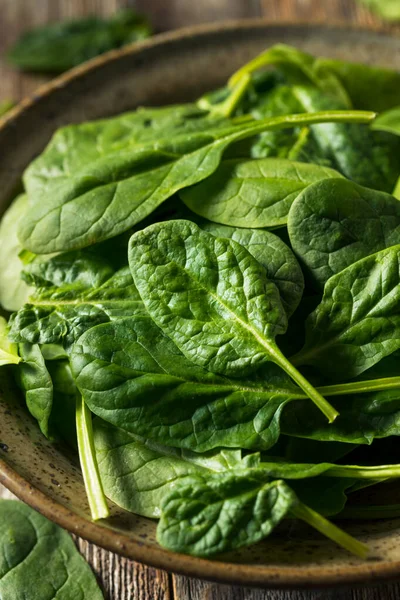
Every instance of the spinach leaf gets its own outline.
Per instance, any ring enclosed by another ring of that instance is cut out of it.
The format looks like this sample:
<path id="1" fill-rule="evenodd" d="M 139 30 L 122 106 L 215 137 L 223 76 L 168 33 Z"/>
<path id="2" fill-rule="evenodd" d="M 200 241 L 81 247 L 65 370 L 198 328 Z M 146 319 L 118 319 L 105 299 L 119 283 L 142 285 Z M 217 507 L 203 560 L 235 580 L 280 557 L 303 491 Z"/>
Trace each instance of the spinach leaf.
<path id="1" fill-rule="evenodd" d="M 268 277 L 278 288 L 283 306 L 289 318 L 300 303 L 304 289 L 304 278 L 300 267 L 294 255 L 290 249 L 279 237 L 268 231 L 251 229 L 242 229 L 209 223 L 202 225 L 202 229 L 216 236 L 232 239 L 244 246 L 265 269 Z"/>
<path id="2" fill-rule="evenodd" d="M 373 131 L 368 127 L 362 125 L 338 123 L 328 123 L 312 126 L 312 133 L 323 155 L 330 158 L 331 165 L 348 178 L 364 186 L 385 191 L 391 192 L 400 171 L 400 140 L 395 137 L 384 132 Z M 297 86 L 292 90 L 301 104 L 302 110 L 310 112 L 342 108 L 341 104 L 327 96 L 322 95 L 317 89 L 311 86 Z"/>
<path id="3" fill-rule="evenodd" d="M 107 20 L 96 16 L 86 17 L 79 19 L 53 23 L 33 29 L 25 33 L 11 49 L 8 53 L 8 59 L 12 64 L 25 70 L 39 72 L 60 73 L 98 55 L 126 44 L 147 38 L 153 33 L 146 18 L 129 9 L 123 9 Z"/>
<path id="4" fill-rule="evenodd" d="M 114 427 L 97 418 L 94 422 L 94 437 L 99 468 L 106 495 L 114 502 L 127 510 L 152 518 L 160 518 L 162 501 L 176 486 L 184 483 L 183 478 L 190 485 L 191 481 L 190 476 L 198 474 L 203 477 L 232 469 L 236 471 L 240 468 L 245 469 L 250 457 L 242 458 L 240 451 L 222 449 L 202 454 L 166 447 L 128 433 Z M 253 468 L 264 471 L 265 477 L 284 477 L 290 479 L 290 484 L 301 500 L 325 515 L 337 514 L 342 510 L 347 500 L 345 493 L 352 486 L 354 481 L 370 481 L 378 475 L 398 476 L 399 466 L 374 468 L 368 467 L 340 466 L 325 464 L 314 465 L 279 462 L 269 463 L 253 460 Z"/>
<path id="5" fill-rule="evenodd" d="M 282 354 L 275 342 L 275 336 L 285 333 L 287 326 L 287 317 L 280 300 L 279 293 L 275 284 L 268 280 L 264 269 L 244 247 L 232 240 L 217 238 L 201 230 L 193 222 L 181 220 L 153 225 L 133 235 L 129 245 L 129 262 L 135 284 L 148 312 L 155 322 L 174 342 L 188 359 L 212 371 L 237 377 L 254 372 L 257 367 L 269 361 L 276 363 L 294 380 L 325 414 L 330 421 L 338 415 L 328 403 Z"/>
<path id="6" fill-rule="evenodd" d="M 18 353 L 18 346 L 15 344 L 9 341 L 8 336 L 7 326 L 7 322 L 4 318 L 0 316 L 0 366 L 11 364 L 16 364 L 20 363 L 21 359 Z"/>
<path id="7" fill-rule="evenodd" d="M 400 107 L 396 105 L 396 107 L 381 114 L 377 117 L 371 129 L 376 130 L 387 132 L 399 136 L 400 134 Z"/>
<path id="8" fill-rule="evenodd" d="M 44 435 L 49 438 L 53 438 L 53 433 L 50 426 L 50 421 L 53 405 L 53 384 L 39 346 L 36 344 L 23 343 L 18 346 L 20 356 L 22 360 L 16 371 L 16 375 L 18 383 L 24 394 L 28 410 L 38 422 L 41 430 Z"/>
<path id="9" fill-rule="evenodd" d="M 31 203 L 29 215 L 20 225 L 19 238 L 24 247 L 33 252 L 45 253 L 81 248 L 117 235 L 128 230 L 154 211 L 157 207 L 180 190 L 205 179 L 216 170 L 226 149 L 232 144 L 251 137 L 265 130 L 278 130 L 295 126 L 329 121 L 368 122 L 375 118 L 375 114 L 355 111 L 328 111 L 330 112 L 278 117 L 254 123 L 231 124 L 226 127 L 213 128 L 210 118 L 210 129 L 190 134 L 163 135 L 155 141 L 135 145 L 103 156 L 66 175 L 54 176 L 54 169 L 48 168 L 49 177 L 36 186 L 34 198 L 25 179 Z"/>
<path id="10" fill-rule="evenodd" d="M 305 401 L 300 400 L 287 405 L 281 415 L 280 426 L 283 434 L 327 442 L 335 441 L 351 444 L 371 444 L 376 439 L 399 435 L 400 399 L 400 393 L 398 389 L 367 393 L 358 395 L 345 396 L 335 399 L 335 406 L 341 414 L 331 426 L 325 426 L 325 422 L 318 410 L 311 406 L 309 411 Z"/>
<path id="11" fill-rule="evenodd" d="M 328 58 L 317 58 L 313 68 L 317 74 L 328 71 L 334 73 L 340 81 L 345 89 L 349 97 L 354 108 L 365 110 L 374 110 L 378 112 L 386 111 L 399 104 L 400 88 L 400 74 L 398 71 L 370 65 L 355 63 Z"/>
<path id="12" fill-rule="evenodd" d="M 286 223 L 290 207 L 299 194 L 308 186 L 323 179 L 341 177 L 337 171 L 316 165 L 275 158 L 267 158 L 255 160 L 224 160 L 214 174 L 198 184 L 181 191 L 180 196 L 189 209 L 208 220 L 228 225 L 257 228 L 282 226 Z"/>
<path id="13" fill-rule="evenodd" d="M 235 73 L 231 77 L 228 84 L 230 88 L 236 85 L 239 80 L 244 76 L 271 65 L 278 67 L 284 73 L 285 77 L 291 84 L 300 85 L 306 85 L 313 84 L 319 92 L 329 96 L 345 108 L 351 108 L 351 103 L 346 90 L 342 85 L 336 74 L 330 71 L 318 71 L 315 67 L 317 60 L 310 54 L 301 51 L 294 47 L 283 44 L 276 44 L 262 53 L 254 59 L 242 67 Z"/>
<path id="14" fill-rule="evenodd" d="M 0 258 L 0 303 L 6 311 L 11 311 L 18 310 L 27 300 L 32 290 L 28 286 L 25 282 L 21 280 L 21 273 L 23 268 L 23 264 L 19 257 L 22 247 L 17 236 L 17 230 L 22 218 L 25 216 L 27 207 L 27 199 L 26 195 L 20 195 L 12 204 L 3 216 L 0 225 L 0 245 L 1 249 Z"/>
<path id="15" fill-rule="evenodd" d="M 160 505 L 163 498 L 175 485 L 176 481 L 182 477 L 197 473 L 219 472 L 241 464 L 242 460 L 241 451 L 224 449 L 201 454 L 159 445 L 154 442 L 133 435 L 106 423 L 100 419 L 95 419 L 93 423 L 94 431 L 94 440 L 101 479 L 106 496 L 118 505 L 134 513 L 153 518 L 159 518 L 161 513 Z"/>
<path id="16" fill-rule="evenodd" d="M 162 513 L 157 530 L 157 539 L 160 544 L 172 550 L 202 556 L 210 556 L 254 543 L 268 536 L 284 517 L 294 516 L 303 520 L 353 553 L 365 557 L 367 550 L 365 546 L 301 503 L 288 485 L 282 481 L 269 481 L 262 470 L 251 469 L 249 470 L 202 475 L 198 474 L 181 480 L 164 500 L 161 507 Z"/>
<path id="17" fill-rule="evenodd" d="M 284 406 L 293 399 L 305 396 L 278 367 L 270 363 L 248 380 L 231 379 L 214 374 L 190 362 L 162 332 L 148 316 L 136 316 L 97 326 L 84 333 L 74 345 L 71 354 L 71 368 L 79 389 L 92 412 L 114 425 L 132 433 L 154 440 L 162 444 L 202 452 L 221 446 L 266 449 L 276 443 L 279 435 L 279 420 Z"/>
<path id="18" fill-rule="evenodd" d="M 71 537 L 63 530 L 21 502 L 9 500 L 0 500 L 0 596 L 5 599 L 28 598 L 32 600 L 51 600 L 55 598 L 64 599 L 101 600 L 103 595 L 90 568 L 78 551 Z"/>
<path id="19" fill-rule="evenodd" d="M 78 264 L 79 268 L 75 271 L 74 259 L 70 271 L 64 268 L 54 271 L 55 280 L 63 278 L 64 282 L 58 287 L 54 285 L 39 288 L 35 294 L 31 296 L 30 302 L 11 316 L 9 337 L 12 341 L 45 344 L 62 344 L 66 349 L 86 330 L 98 324 L 129 315 L 140 314 L 144 311 L 143 304 L 136 290 L 128 267 L 124 267 L 103 282 L 103 276 L 111 274 L 107 267 L 96 275 L 89 269 L 85 271 L 79 259 Z M 31 282 L 47 281 L 42 279 L 37 274 L 31 276 Z M 54 270 L 52 266 L 44 267 L 48 273 Z M 100 284 L 96 287 L 90 287 L 89 283 Z M 89 267 L 88 261 L 84 261 L 85 267 Z"/>
<path id="20" fill-rule="evenodd" d="M 399 318 L 400 288 L 400 246 L 393 246 L 358 261 L 332 277 L 326 283 L 321 303 L 306 321 L 306 339 L 304 347 L 291 361 L 296 365 L 314 365 L 322 373 L 333 380 L 345 377 L 351 379 L 371 367 L 382 359 L 400 348 Z"/>
<path id="21" fill-rule="evenodd" d="M 288 228 L 291 244 L 295 253 L 307 267 L 318 287 L 322 287 L 331 276 L 336 274 L 358 260 L 378 251 L 400 243 L 400 202 L 388 194 L 362 187 L 344 179 L 333 179 L 323 181 L 308 187 L 294 202 L 289 213 Z"/>

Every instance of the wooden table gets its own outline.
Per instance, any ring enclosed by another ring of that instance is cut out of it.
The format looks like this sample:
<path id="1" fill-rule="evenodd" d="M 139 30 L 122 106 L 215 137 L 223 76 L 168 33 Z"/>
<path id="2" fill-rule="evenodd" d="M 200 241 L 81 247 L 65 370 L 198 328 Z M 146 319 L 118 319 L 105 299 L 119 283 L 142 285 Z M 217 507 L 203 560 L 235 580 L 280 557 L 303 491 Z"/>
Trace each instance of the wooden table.
<path id="1" fill-rule="evenodd" d="M 107 14 L 113 13 L 120 6 L 133 5 L 150 17 L 157 31 L 170 29 L 196 23 L 209 22 L 228 18 L 233 19 L 262 16 L 272 21 L 291 21 L 298 20 L 323 23 L 342 22 L 372 27 L 383 27 L 382 22 L 352 0 L 138 0 L 132 2 L 117 0 L 0 0 L 0 57 L 6 47 L 14 41 L 22 31 L 30 27 L 61 18 L 67 18 L 90 13 Z M 366 589 L 328 590 L 313 592 L 290 592 L 268 591 L 214 584 L 165 573 L 117 556 L 79 539 L 79 548 L 92 566 L 103 586 L 108 600 L 394 600 L 400 599 L 400 584 L 392 584 Z M 0 61 L 0 100 L 13 98 L 17 100 L 32 92 L 45 78 L 19 74 Z M 10 495 L 2 488 L 0 496 Z"/>

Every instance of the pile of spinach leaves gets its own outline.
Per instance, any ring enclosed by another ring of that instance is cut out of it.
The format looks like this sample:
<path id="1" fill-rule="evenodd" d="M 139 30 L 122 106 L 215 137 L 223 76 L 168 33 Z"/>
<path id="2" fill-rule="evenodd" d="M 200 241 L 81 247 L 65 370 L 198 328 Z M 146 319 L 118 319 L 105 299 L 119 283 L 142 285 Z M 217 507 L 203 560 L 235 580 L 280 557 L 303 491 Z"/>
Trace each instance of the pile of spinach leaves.
<path id="1" fill-rule="evenodd" d="M 46 437 L 56 442 L 61 440 L 78 450 L 93 519 L 108 518 L 107 498 L 129 511 L 159 520 L 157 539 L 167 548 L 206 557 L 264 539 L 285 518 L 299 518 L 358 556 L 365 557 L 367 548 L 330 522 L 325 517 L 397 514 L 397 507 L 358 507 L 351 503 L 352 491 L 400 477 L 400 457 L 383 453 L 384 439 L 400 435 L 400 210 L 399 206 L 400 146 L 400 73 L 311 56 L 281 44 L 266 51 L 234 74 L 225 87 L 203 96 L 196 103 L 138 110 L 108 119 L 63 127 L 23 174 L 24 191 L 8 209 L 0 226 L 0 302 L 12 315 L 0 321 L 0 363 L 13 371 L 31 414 Z"/>

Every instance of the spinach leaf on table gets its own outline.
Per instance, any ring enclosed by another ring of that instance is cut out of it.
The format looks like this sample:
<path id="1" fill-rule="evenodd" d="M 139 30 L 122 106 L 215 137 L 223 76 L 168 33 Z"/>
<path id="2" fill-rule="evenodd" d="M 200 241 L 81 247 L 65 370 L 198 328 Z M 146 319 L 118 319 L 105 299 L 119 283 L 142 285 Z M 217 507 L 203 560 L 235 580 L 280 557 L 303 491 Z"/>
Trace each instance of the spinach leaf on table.
<path id="1" fill-rule="evenodd" d="M 60 22 L 52 23 L 33 29 L 23 34 L 7 55 L 9 61 L 21 69 L 38 72 L 60 73 L 100 54 L 127 44 L 147 38 L 152 34 L 152 29 L 146 18 L 129 9 L 123 9 L 108 19 L 92 16 Z"/>
<path id="2" fill-rule="evenodd" d="M 400 272 L 400 246 L 392 246 L 356 262 L 330 278 L 325 285 L 323 298 L 320 304 L 306 320 L 306 340 L 303 349 L 291 359 L 296 366 L 311 365 L 332 380 L 352 379 L 400 348 Z"/>
<path id="3" fill-rule="evenodd" d="M 23 249 L 17 237 L 17 230 L 22 218 L 26 216 L 28 199 L 26 195 L 20 195 L 12 204 L 3 216 L 0 222 L 0 245 L 1 249 L 0 258 L 0 303 L 6 311 L 11 311 L 18 310 L 27 300 L 32 290 L 21 278 L 21 273 L 23 269 L 23 264 L 18 255 Z"/>
<path id="4" fill-rule="evenodd" d="M 156 224 L 134 234 L 130 240 L 128 255 L 133 279 L 145 306 L 155 323 L 169 336 L 188 359 L 214 372 L 239 377 L 255 371 L 257 367 L 271 361 L 282 368 L 322 410 L 329 420 L 333 420 L 337 415 L 329 404 L 281 353 L 275 341 L 277 335 L 285 333 L 287 326 L 287 317 L 281 302 L 277 287 L 267 278 L 265 270 L 247 250 L 235 241 L 224 238 L 217 238 L 201 230 L 192 222 L 182 220 Z"/>
<path id="5" fill-rule="evenodd" d="M 331 276 L 338 273 L 353 263 L 378 251 L 400 243 L 400 204 L 398 200 L 386 193 L 365 188 L 344 179 L 333 179 L 319 182 L 306 188 L 297 198 L 290 209 L 288 221 L 288 230 L 293 250 L 307 268 L 317 286 L 321 288 Z"/>
<path id="6" fill-rule="evenodd" d="M 138 144 L 103 156 L 70 173 L 59 175 L 51 167 L 46 171 L 52 175 L 35 186 L 34 196 L 26 185 L 31 203 L 29 217 L 20 224 L 19 239 L 25 248 L 39 254 L 82 248 L 118 235 L 128 230 L 153 212 L 159 205 L 179 191 L 205 179 L 217 169 L 224 153 L 232 144 L 249 138 L 263 131 L 284 129 L 290 127 L 330 121 L 363 123 L 372 121 L 375 114 L 358 111 L 329 111 L 325 113 L 290 115 L 253 122 L 237 123 L 232 121 L 225 127 L 213 127 L 211 118 L 209 129 L 191 134 L 161 135 L 157 140 Z M 81 219 L 76 219 L 78 213 Z"/>
<path id="7" fill-rule="evenodd" d="M 202 452 L 221 446 L 266 450 L 276 443 L 279 436 L 279 419 L 285 404 L 296 398 L 306 397 L 277 366 L 269 363 L 249 380 L 232 379 L 214 374 L 190 362 L 162 332 L 148 316 L 136 316 L 97 326 L 84 333 L 74 345 L 71 354 L 71 368 L 78 387 L 90 409 L 104 420 L 127 431 L 166 445 Z"/>
<path id="8" fill-rule="evenodd" d="M 29 598 L 29 600 L 51 600 L 57 597 L 61 600 L 77 599 L 86 600 L 102 600 L 103 595 L 90 568 L 78 551 L 71 537 L 59 527 L 22 503 L 11 500 L 0 500 L 0 596 L 5 599 Z"/>
<path id="9" fill-rule="evenodd" d="M 309 185 L 324 179 L 340 177 L 340 173 L 331 169 L 316 165 L 275 158 L 252 160 L 223 160 L 215 173 L 200 183 L 181 191 L 180 196 L 188 208 L 196 214 L 211 221 L 222 224 L 240 227 L 257 228 L 282 226 L 286 224 L 290 207 L 299 194 Z"/>
<path id="10" fill-rule="evenodd" d="M 300 267 L 292 251 L 279 237 L 268 231 L 252 229 L 245 229 L 225 226 L 212 223 L 207 223 L 201 226 L 204 230 L 218 237 L 224 237 L 232 239 L 245 247 L 265 269 L 268 277 L 278 288 L 283 306 L 289 318 L 300 304 L 304 289 L 304 278 Z"/>

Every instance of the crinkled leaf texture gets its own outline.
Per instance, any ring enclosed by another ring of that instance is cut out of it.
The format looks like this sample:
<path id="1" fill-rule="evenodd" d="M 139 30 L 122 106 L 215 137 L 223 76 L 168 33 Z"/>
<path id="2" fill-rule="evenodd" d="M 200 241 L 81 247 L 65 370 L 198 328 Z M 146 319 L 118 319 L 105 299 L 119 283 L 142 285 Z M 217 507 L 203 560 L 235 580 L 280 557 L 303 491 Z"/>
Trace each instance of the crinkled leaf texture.
<path id="1" fill-rule="evenodd" d="M 10 339 L 16 341 L 43 344 L 62 344 L 67 348 L 86 330 L 100 323 L 124 316 L 144 312 L 144 308 L 133 282 L 129 267 L 123 267 L 115 273 L 108 262 L 98 257 L 79 252 L 73 252 L 53 258 L 47 263 L 33 264 L 27 275 L 30 281 L 40 286 L 27 304 L 10 318 Z"/>
<path id="2" fill-rule="evenodd" d="M 307 267 L 318 287 L 322 287 L 331 276 L 338 273 L 353 263 L 369 255 L 394 245 L 400 244 L 400 201 L 387 193 L 369 189 L 344 179 L 333 179 L 319 182 L 307 188 L 294 202 L 289 213 L 288 229 L 293 250 Z"/>
<path id="3" fill-rule="evenodd" d="M 103 596 L 88 565 L 78 551 L 71 537 L 59 527 L 45 518 L 23 503 L 10 500 L 0 500 L 0 597 L 8 600 L 27 598 L 31 600 L 54 600 L 102 600 Z"/>
<path id="4" fill-rule="evenodd" d="M 278 367 L 270 363 L 249 380 L 232 379 L 214 374 L 190 362 L 162 332 L 148 316 L 136 316 L 97 326 L 84 333 L 72 348 L 71 367 L 79 389 L 92 412 L 114 425 L 132 433 L 154 440 L 162 444 L 203 452 L 220 446 L 267 449 L 277 441 L 279 434 L 279 419 L 285 405 L 293 399 L 305 396 Z"/>
<path id="5" fill-rule="evenodd" d="M 214 372 L 235 377 L 247 375 L 269 361 L 276 363 L 288 374 L 317 405 L 329 420 L 336 419 L 337 412 L 286 358 L 279 349 L 275 341 L 276 335 L 285 333 L 287 326 L 287 318 L 276 285 L 268 279 L 264 268 L 244 247 L 231 239 L 215 237 L 202 230 L 192 222 L 182 220 L 155 224 L 133 235 L 129 243 L 128 258 L 134 281 L 148 313 L 155 322 L 174 342 L 189 360 Z"/>
<path id="6" fill-rule="evenodd" d="M 176 344 L 190 360 L 213 371 L 237 377 L 251 372 L 268 360 L 268 346 L 271 345 L 271 355 L 275 350 L 274 336 L 286 332 L 287 320 L 276 285 L 267 279 L 265 270 L 244 247 L 232 240 L 216 237 L 201 230 L 193 222 L 181 220 L 152 225 L 132 236 L 129 246 L 129 261 L 135 284 L 151 317 Z"/>
<path id="7" fill-rule="evenodd" d="M 321 303 L 306 320 L 306 341 L 304 347 L 292 360 L 297 365 L 311 365 L 317 367 L 321 373 L 333 380 L 352 379 L 400 348 L 400 246 L 393 246 L 365 258 L 354 263 L 327 281 Z"/>
<path id="8" fill-rule="evenodd" d="M 224 237 L 232 239 L 245 247 L 265 269 L 268 277 L 278 288 L 283 306 L 288 317 L 292 315 L 301 301 L 304 289 L 304 278 L 299 264 L 290 248 L 276 235 L 265 230 L 245 229 L 220 225 L 213 223 L 201 224 L 202 229 L 218 237 Z"/>
<path id="9" fill-rule="evenodd" d="M 157 539 L 160 544 L 172 550 L 200 556 L 209 556 L 254 543 L 268 536 L 283 518 L 287 516 L 293 506 L 298 502 L 294 492 L 282 481 L 270 481 L 262 471 L 255 470 L 250 472 L 228 472 L 193 476 L 178 483 L 162 503 L 162 514 L 157 530 Z"/>

